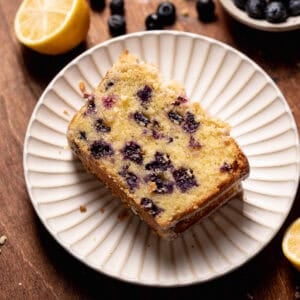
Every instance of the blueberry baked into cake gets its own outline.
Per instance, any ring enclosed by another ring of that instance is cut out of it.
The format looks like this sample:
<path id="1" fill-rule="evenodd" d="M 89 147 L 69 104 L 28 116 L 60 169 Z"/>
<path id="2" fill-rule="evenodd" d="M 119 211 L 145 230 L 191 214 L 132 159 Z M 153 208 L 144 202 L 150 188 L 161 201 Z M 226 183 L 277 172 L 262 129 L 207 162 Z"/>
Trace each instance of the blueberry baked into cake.
<path id="1" fill-rule="evenodd" d="M 249 173 L 248 160 L 229 133 L 229 127 L 226 123 L 211 118 L 202 109 L 198 103 L 189 103 L 182 86 L 176 82 L 163 79 L 155 66 L 139 61 L 137 57 L 125 51 L 105 76 L 93 94 L 84 93 L 87 102 L 74 117 L 69 126 L 67 135 L 72 151 L 80 159 L 87 170 L 103 182 L 129 207 L 155 231 L 162 237 L 172 238 L 223 204 L 233 195 L 238 192 L 241 180 L 247 177 Z"/>

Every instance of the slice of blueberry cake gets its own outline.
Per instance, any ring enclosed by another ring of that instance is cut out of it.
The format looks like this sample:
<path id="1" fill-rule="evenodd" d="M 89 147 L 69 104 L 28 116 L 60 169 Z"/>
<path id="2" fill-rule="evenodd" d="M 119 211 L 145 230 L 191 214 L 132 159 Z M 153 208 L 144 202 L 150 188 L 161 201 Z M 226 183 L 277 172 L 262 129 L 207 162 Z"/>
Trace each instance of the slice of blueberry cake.
<path id="1" fill-rule="evenodd" d="M 247 159 L 229 133 L 229 127 L 226 123 L 211 118 L 202 109 L 199 104 L 189 102 L 182 86 L 175 82 L 162 79 L 156 67 L 138 60 L 134 55 L 124 52 L 103 79 L 93 94 L 84 93 L 87 102 L 74 117 L 69 126 L 67 135 L 69 143 L 73 151 L 79 158 L 88 171 L 95 175 L 101 180 L 129 207 L 154 229 L 160 236 L 172 238 L 224 203 L 238 190 L 241 180 L 249 175 L 249 165 Z"/>

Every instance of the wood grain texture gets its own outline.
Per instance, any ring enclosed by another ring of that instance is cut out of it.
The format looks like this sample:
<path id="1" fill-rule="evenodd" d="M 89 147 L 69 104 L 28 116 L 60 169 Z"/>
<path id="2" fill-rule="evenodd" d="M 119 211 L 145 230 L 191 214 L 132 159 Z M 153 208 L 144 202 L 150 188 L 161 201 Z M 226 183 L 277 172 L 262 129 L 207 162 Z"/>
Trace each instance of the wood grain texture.
<path id="1" fill-rule="evenodd" d="M 280 246 L 284 231 L 290 222 L 300 215 L 300 200 L 298 195 L 290 214 L 282 229 L 265 249 L 247 264 L 226 276 L 204 284 L 174 289 L 159 289 L 132 285 L 109 278 L 89 269 L 72 257 L 57 244 L 45 229 L 34 212 L 27 194 L 23 174 L 22 160 L 23 144 L 26 128 L 32 111 L 43 90 L 58 71 L 67 63 L 86 49 L 109 38 L 106 22 L 109 11 L 107 7 L 102 13 L 93 12 L 91 25 L 87 41 L 68 54 L 54 57 L 39 55 L 21 46 L 16 40 L 13 29 L 13 22 L 16 11 L 21 1 L 0 0 L 0 53 L 1 61 L 0 84 L 0 130 L 2 137 L 0 145 L 1 158 L 0 163 L 0 235 L 4 234 L 9 238 L 1 249 L 0 260 L 0 299 L 117 299 L 129 294 L 132 298 L 154 299 L 159 296 L 169 299 L 179 299 L 191 296 L 203 299 L 296 299 L 296 293 L 300 288 L 300 275 L 291 267 L 282 254 Z M 298 128 L 300 124 L 300 31 L 285 33 L 266 33 L 253 30 L 239 24 L 226 15 L 217 3 L 217 19 L 214 23 L 204 24 L 196 20 L 195 1 L 189 0 L 174 0 L 179 14 L 186 8 L 190 11 L 188 17 L 179 16 L 174 29 L 204 34 L 222 41 L 242 51 L 264 68 L 277 83 L 285 96 L 295 116 Z M 159 1 L 135 0 L 126 0 L 126 15 L 128 32 L 136 32 L 144 29 L 144 20 L 146 15 L 155 10 Z"/>

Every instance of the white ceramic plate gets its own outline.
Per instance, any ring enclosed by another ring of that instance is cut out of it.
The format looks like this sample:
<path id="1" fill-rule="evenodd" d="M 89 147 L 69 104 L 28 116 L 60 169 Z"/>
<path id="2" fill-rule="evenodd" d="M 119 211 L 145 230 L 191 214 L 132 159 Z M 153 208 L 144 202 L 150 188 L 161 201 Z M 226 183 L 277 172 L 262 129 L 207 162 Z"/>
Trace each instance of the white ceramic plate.
<path id="1" fill-rule="evenodd" d="M 180 32 L 162 31 L 133 34 L 105 42 L 85 52 L 63 69 L 48 86 L 36 106 L 28 127 L 24 149 L 24 166 L 27 188 L 34 207 L 42 222 L 57 241 L 70 253 L 89 266 L 106 274 L 123 280 L 147 285 L 172 286 L 203 282 L 224 274 L 240 266 L 260 251 L 278 231 L 292 206 L 298 183 L 299 171 L 298 134 L 294 120 L 286 101 L 272 80 L 255 64 L 242 54 L 224 44 L 202 36 Z M 164 75 L 178 80 L 186 86 L 188 96 L 195 101 L 199 100 L 210 113 L 227 121 L 233 126 L 232 133 L 248 156 L 251 167 L 251 175 L 244 184 L 244 201 L 236 199 L 171 243 L 158 239 L 136 216 L 130 215 L 126 217 L 120 204 L 103 185 L 87 174 L 68 148 L 65 134 L 70 117 L 84 104 L 77 84 L 84 79 L 89 89 L 93 89 L 124 48 L 128 49 L 146 61 L 158 64 Z M 86 206 L 86 212 L 80 212 L 79 206 Z"/>
<path id="2" fill-rule="evenodd" d="M 288 21 L 282 23 L 276 24 L 271 23 L 264 20 L 258 20 L 248 17 L 248 16 L 245 11 L 242 10 L 238 8 L 234 5 L 233 0 L 220 0 L 220 2 L 226 11 L 234 18 L 238 21 L 250 27 L 261 30 L 274 32 L 289 31 L 297 29 L 300 29 L 300 16 L 290 17 L 286 20 Z"/>

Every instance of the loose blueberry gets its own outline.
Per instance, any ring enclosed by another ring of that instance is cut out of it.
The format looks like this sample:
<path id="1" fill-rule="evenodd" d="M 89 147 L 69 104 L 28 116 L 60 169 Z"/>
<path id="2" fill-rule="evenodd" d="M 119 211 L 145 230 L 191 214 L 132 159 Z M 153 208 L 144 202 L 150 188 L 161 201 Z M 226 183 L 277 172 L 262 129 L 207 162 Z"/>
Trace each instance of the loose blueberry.
<path id="1" fill-rule="evenodd" d="M 171 103 L 175 106 L 178 106 L 184 103 L 187 103 L 188 101 L 185 97 L 179 96 L 174 103 Z"/>
<path id="2" fill-rule="evenodd" d="M 142 150 L 140 146 L 136 143 L 132 141 L 127 143 L 126 144 L 123 150 L 122 151 L 124 159 L 126 159 L 134 162 L 138 164 L 142 164 L 143 160 Z"/>
<path id="3" fill-rule="evenodd" d="M 101 132 L 106 133 L 111 131 L 111 128 L 109 126 L 105 125 L 102 119 L 100 118 L 96 120 L 95 123 L 95 127 L 97 132 Z"/>
<path id="4" fill-rule="evenodd" d="M 266 0 L 249 0 L 246 2 L 245 9 L 246 11 L 249 16 L 249 17 L 257 19 L 263 19 L 265 16 Z"/>
<path id="5" fill-rule="evenodd" d="M 163 26 L 160 19 L 157 14 L 158 13 L 153 13 L 149 15 L 148 15 L 145 20 L 145 26 L 147 30 L 156 30 L 163 29 Z"/>
<path id="6" fill-rule="evenodd" d="M 91 154 L 92 154 L 95 159 L 98 159 L 106 156 L 110 156 L 114 154 L 114 151 L 110 144 L 102 140 L 98 140 L 100 141 L 95 141 L 90 147 Z"/>
<path id="7" fill-rule="evenodd" d="M 90 4 L 92 9 L 95 10 L 103 10 L 105 6 L 105 0 L 90 0 Z"/>
<path id="8" fill-rule="evenodd" d="M 149 118 L 146 116 L 141 112 L 135 112 L 133 116 L 134 119 L 136 123 L 142 126 L 146 127 L 151 123 Z"/>
<path id="9" fill-rule="evenodd" d="M 169 119 L 174 123 L 180 125 L 182 125 L 180 124 L 184 121 L 184 117 L 177 112 L 175 111 L 169 111 L 168 114 Z"/>
<path id="10" fill-rule="evenodd" d="M 214 15 L 215 9 L 215 4 L 213 0 L 197 0 L 196 4 L 196 8 L 198 15 L 199 20 L 203 21 L 204 22 L 208 22 L 212 21 L 215 17 L 215 13 Z"/>
<path id="11" fill-rule="evenodd" d="M 147 85 L 145 85 L 142 89 L 138 90 L 136 96 L 137 94 L 137 96 L 140 100 L 142 102 L 142 106 L 143 105 L 149 102 L 152 96 L 152 91 L 151 87 L 150 87 Z"/>
<path id="12" fill-rule="evenodd" d="M 198 122 L 195 120 L 195 116 L 192 113 L 188 112 L 187 111 L 185 120 L 182 126 L 183 130 L 187 132 L 188 133 L 193 133 L 199 128 L 200 124 L 200 122 Z"/>
<path id="13" fill-rule="evenodd" d="M 291 16 L 296 16 L 300 15 L 300 0 L 289 0 L 288 5 L 288 9 Z"/>
<path id="14" fill-rule="evenodd" d="M 160 213 L 164 211 L 164 210 L 156 205 L 151 199 L 147 198 L 143 197 L 145 198 L 142 198 L 140 203 L 141 205 L 144 209 L 146 211 L 151 215 L 154 217 L 155 217 L 160 214 Z"/>
<path id="15" fill-rule="evenodd" d="M 103 96 L 102 99 L 103 106 L 107 109 L 111 109 L 114 105 L 115 104 L 117 99 L 116 98 L 114 95 L 109 95 L 107 96 Z"/>
<path id="16" fill-rule="evenodd" d="M 192 136 L 190 136 L 189 142 L 189 146 L 194 149 L 199 149 L 203 146 Z"/>
<path id="17" fill-rule="evenodd" d="M 266 20 L 272 23 L 280 23 L 286 21 L 286 20 L 288 16 L 287 10 L 285 6 L 282 2 L 278 1 L 276 1 L 268 3 L 266 8 L 265 13 Z"/>
<path id="18" fill-rule="evenodd" d="M 129 172 L 128 170 L 128 166 L 126 166 L 122 168 L 121 172 L 119 172 L 119 175 L 123 177 L 128 185 L 130 190 L 133 191 L 139 187 L 139 183 L 140 181 L 138 177 L 132 172 Z"/>
<path id="19" fill-rule="evenodd" d="M 173 3 L 167 1 L 159 4 L 159 5 L 156 12 L 157 12 L 158 17 L 161 21 L 162 25 L 168 26 L 174 24 L 176 19 L 176 9 Z"/>
<path id="20" fill-rule="evenodd" d="M 79 134 L 79 139 L 83 140 L 87 140 L 86 132 L 84 131 L 80 131 Z"/>
<path id="21" fill-rule="evenodd" d="M 172 174 L 176 183 L 176 185 L 180 190 L 181 192 L 185 192 L 193 187 L 198 186 L 198 184 L 196 180 L 192 170 L 190 169 L 185 168 L 181 167 L 180 169 L 174 170 Z"/>
<path id="22" fill-rule="evenodd" d="M 126 22 L 124 16 L 118 15 L 117 16 L 116 14 L 109 17 L 108 22 L 109 31 L 111 35 L 113 37 L 121 35 L 126 33 Z"/>
<path id="23" fill-rule="evenodd" d="M 245 7 L 247 0 L 234 0 L 234 4 L 239 8 L 243 10 L 245 9 Z"/>
<path id="24" fill-rule="evenodd" d="M 172 166 L 169 156 L 170 155 L 165 154 L 161 152 L 156 152 L 155 155 L 155 159 L 149 163 L 145 165 L 146 170 L 159 171 L 165 171 Z"/>
<path id="25" fill-rule="evenodd" d="M 124 1 L 122 0 L 111 0 L 109 7 L 110 7 L 111 15 L 124 15 Z"/>

